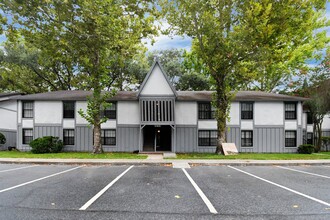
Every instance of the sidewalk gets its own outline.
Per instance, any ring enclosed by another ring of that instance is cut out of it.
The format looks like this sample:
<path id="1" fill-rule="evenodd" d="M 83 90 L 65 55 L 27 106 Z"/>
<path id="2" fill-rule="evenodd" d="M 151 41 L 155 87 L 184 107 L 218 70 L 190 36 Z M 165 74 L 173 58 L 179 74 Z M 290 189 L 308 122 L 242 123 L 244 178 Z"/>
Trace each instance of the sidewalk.
<path id="1" fill-rule="evenodd" d="M 330 166 L 330 160 L 233 160 L 214 160 L 210 159 L 206 160 L 196 159 L 185 160 L 177 159 L 120 159 L 50 159 L 28 158 L 0 158 L 0 163 L 13 163 L 30 164 L 28 163 L 37 164 L 68 164 L 91 165 L 133 165 L 168 166 L 172 166 L 173 162 L 187 163 L 192 166 L 218 166 L 222 165 L 245 166 L 274 166 L 278 165 L 285 166 L 310 165 L 326 165 Z"/>

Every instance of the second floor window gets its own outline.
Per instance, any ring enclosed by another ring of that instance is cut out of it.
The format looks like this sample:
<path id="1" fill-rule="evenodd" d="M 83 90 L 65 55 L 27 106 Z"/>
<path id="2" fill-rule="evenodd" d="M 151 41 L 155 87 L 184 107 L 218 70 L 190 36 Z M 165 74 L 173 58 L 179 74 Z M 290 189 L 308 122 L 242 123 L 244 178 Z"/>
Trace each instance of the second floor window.
<path id="1" fill-rule="evenodd" d="M 251 102 L 242 102 L 241 105 L 241 119 L 253 119 L 253 103 Z"/>
<path id="2" fill-rule="evenodd" d="M 312 113 L 311 112 L 307 112 L 307 124 L 313 124 L 313 120 Z"/>
<path id="3" fill-rule="evenodd" d="M 207 102 L 203 103 L 198 103 L 198 118 L 201 119 L 215 119 L 215 109 L 211 104 L 210 102 Z"/>
<path id="4" fill-rule="evenodd" d="M 23 102 L 22 103 L 22 117 L 25 118 L 33 118 L 33 102 L 31 101 L 25 101 Z"/>
<path id="5" fill-rule="evenodd" d="M 289 120 L 295 119 L 297 118 L 296 114 L 297 115 L 296 103 L 285 103 L 285 119 L 289 119 Z"/>
<path id="6" fill-rule="evenodd" d="M 111 106 L 107 107 L 102 111 L 101 112 L 101 117 L 105 116 L 106 117 L 109 119 L 116 119 L 116 103 L 111 103 Z"/>
<path id="7" fill-rule="evenodd" d="M 75 116 L 75 102 L 73 101 L 66 101 L 64 102 L 63 103 L 63 118 L 74 118 Z"/>

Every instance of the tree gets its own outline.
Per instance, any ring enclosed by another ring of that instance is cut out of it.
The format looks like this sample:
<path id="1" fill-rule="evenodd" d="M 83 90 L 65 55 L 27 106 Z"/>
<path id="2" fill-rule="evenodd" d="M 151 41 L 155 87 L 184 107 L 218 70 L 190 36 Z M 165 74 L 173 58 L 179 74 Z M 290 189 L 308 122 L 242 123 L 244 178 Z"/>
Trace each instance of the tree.
<path id="1" fill-rule="evenodd" d="M 316 88 L 312 88 L 310 91 L 311 95 L 310 96 L 310 100 L 306 101 L 305 105 L 306 104 L 309 110 L 313 120 L 313 136 L 316 137 L 315 142 L 315 151 L 318 152 L 320 151 L 322 144 L 322 126 L 323 120 L 326 114 L 330 112 L 330 79 L 329 79 L 320 84 Z"/>
<path id="2" fill-rule="evenodd" d="M 71 90 L 74 86 L 71 80 L 75 77 L 73 67 L 63 63 L 56 62 L 52 62 L 52 57 L 46 57 L 37 49 L 29 46 L 22 40 L 19 39 L 15 42 L 6 41 L 3 48 L 0 52 L 0 63 L 1 67 L 0 72 L 0 87 L 4 90 L 14 91 L 26 93 L 35 93 L 59 90 Z M 62 67 L 57 67 L 62 64 Z"/>
<path id="3" fill-rule="evenodd" d="M 326 1 L 310 0 L 302 2 L 297 0 L 284 1 L 268 0 L 249 1 L 239 0 L 217 1 L 206 1 L 198 0 L 194 1 L 184 0 L 161 0 L 160 4 L 164 15 L 171 26 L 171 30 L 178 34 L 185 35 L 193 38 L 193 47 L 199 57 L 205 64 L 209 73 L 213 79 L 216 92 L 214 101 L 218 131 L 217 153 L 223 153 L 222 145 L 225 141 L 226 135 L 226 121 L 229 111 L 232 95 L 231 90 L 236 90 L 239 85 L 251 82 L 261 76 L 268 74 L 264 68 L 271 63 L 261 63 L 269 60 L 275 63 L 278 68 L 283 56 L 291 59 L 293 64 L 304 58 L 298 54 L 308 50 L 300 45 L 311 40 L 310 34 L 315 28 L 319 28 L 324 20 L 320 19 L 321 14 L 324 10 Z M 324 36 L 325 32 L 321 32 L 315 37 Z M 297 53 L 289 53 L 298 48 Z M 263 66 L 258 68 L 259 63 Z"/>
<path id="4" fill-rule="evenodd" d="M 87 112 L 79 111 L 82 116 L 93 126 L 94 136 L 93 154 L 102 152 L 101 139 L 101 124 L 105 122 L 108 118 L 101 118 L 100 114 L 101 108 L 107 105 L 106 100 L 115 92 L 103 93 L 103 89 L 109 86 L 117 66 L 123 66 L 126 59 L 130 59 L 141 47 L 141 38 L 150 37 L 157 32 L 154 26 L 155 15 L 157 11 L 152 0 L 65 0 L 54 0 L 44 1 L 32 0 L 22 1 L 0 0 L 0 6 L 4 13 L 12 16 L 8 19 L 3 27 L 6 31 L 8 38 L 12 41 L 17 40 L 17 34 L 21 35 L 25 41 L 41 52 L 41 56 L 54 57 L 49 61 L 53 63 L 60 61 L 58 67 L 60 72 L 64 72 L 63 65 L 67 60 L 86 82 L 81 86 L 85 89 L 93 91 L 92 95 L 88 100 L 88 107 Z"/>
<path id="5" fill-rule="evenodd" d="M 175 87 L 178 81 L 178 80 L 182 75 L 182 69 L 183 51 L 178 49 L 167 49 L 163 50 L 155 50 L 151 52 L 148 53 L 147 57 L 150 68 L 151 67 L 154 61 L 155 57 L 158 57 L 159 60 L 168 76 L 171 83 L 172 83 Z"/>

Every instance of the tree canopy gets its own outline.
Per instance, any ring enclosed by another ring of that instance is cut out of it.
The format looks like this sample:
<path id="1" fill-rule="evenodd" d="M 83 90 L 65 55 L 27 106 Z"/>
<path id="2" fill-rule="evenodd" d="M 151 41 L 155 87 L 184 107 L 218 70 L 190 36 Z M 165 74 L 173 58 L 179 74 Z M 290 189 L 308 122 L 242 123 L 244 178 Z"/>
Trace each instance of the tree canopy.
<path id="1" fill-rule="evenodd" d="M 100 107 L 105 104 L 107 97 L 101 92 L 106 88 L 116 75 L 116 70 L 124 65 L 126 59 L 132 58 L 141 47 L 141 39 L 152 36 L 158 32 L 154 24 L 157 11 L 152 0 L 69 0 L 54 0 L 44 1 L 32 0 L 22 1 L 0 0 L 0 7 L 5 14 L 11 15 L 10 19 L 6 20 L 3 27 L 9 40 L 16 43 L 20 35 L 27 43 L 37 50 L 39 54 L 39 59 L 47 58 L 48 66 L 56 67 L 59 73 L 69 76 L 68 72 L 77 72 L 85 84 L 79 85 L 84 89 L 93 91 L 93 95 L 89 98 L 87 112 L 80 111 L 81 115 L 94 127 L 94 148 L 93 152 L 98 153 L 102 151 L 100 133 L 100 126 L 107 118 L 100 118 Z"/>

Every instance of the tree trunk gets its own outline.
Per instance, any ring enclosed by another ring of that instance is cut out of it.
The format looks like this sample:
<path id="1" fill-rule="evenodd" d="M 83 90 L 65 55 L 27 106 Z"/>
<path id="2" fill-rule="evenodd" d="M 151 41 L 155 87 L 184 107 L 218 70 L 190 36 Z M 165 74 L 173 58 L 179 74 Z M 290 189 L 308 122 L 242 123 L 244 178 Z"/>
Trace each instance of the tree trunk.
<path id="1" fill-rule="evenodd" d="M 219 154 L 224 154 L 223 148 L 222 144 L 226 142 L 226 128 L 227 116 L 227 112 L 229 105 L 230 98 L 230 94 L 227 94 L 223 80 L 219 80 L 217 84 L 216 92 L 215 97 L 216 114 L 217 126 L 217 133 L 218 135 L 217 140 L 217 144 L 216 153 Z"/>
<path id="2" fill-rule="evenodd" d="M 103 149 L 101 143 L 101 128 L 100 124 L 96 124 L 98 125 L 94 125 L 93 134 L 94 132 L 94 141 L 93 150 L 93 154 L 96 154 L 103 153 Z"/>
<path id="3" fill-rule="evenodd" d="M 321 124 L 319 123 L 317 124 L 316 125 L 316 129 L 317 137 L 315 147 L 315 151 L 316 153 L 320 151 L 321 150 L 322 140 L 322 133 Z"/>

